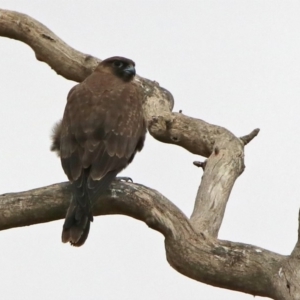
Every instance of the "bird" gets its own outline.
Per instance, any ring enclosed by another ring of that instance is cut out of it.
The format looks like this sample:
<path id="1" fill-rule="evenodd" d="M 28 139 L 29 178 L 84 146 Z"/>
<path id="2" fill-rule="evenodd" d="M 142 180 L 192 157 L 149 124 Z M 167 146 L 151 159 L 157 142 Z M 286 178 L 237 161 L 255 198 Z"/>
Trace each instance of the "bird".
<path id="1" fill-rule="evenodd" d="M 56 152 L 60 157 L 62 167 L 71 184 L 72 192 L 72 198 L 65 219 L 62 232 L 62 242 L 78 247 L 84 244 L 89 234 L 90 224 L 93 220 L 92 205 L 95 198 L 109 188 L 111 183 L 121 171 L 133 161 L 136 152 L 141 151 L 143 147 L 147 129 L 142 105 L 144 97 L 142 89 L 134 79 L 136 73 L 135 64 L 132 60 L 122 57 L 117 56 L 104 59 L 86 79 L 72 88 L 67 97 L 67 101 L 62 120 L 53 127 L 51 150 Z"/>

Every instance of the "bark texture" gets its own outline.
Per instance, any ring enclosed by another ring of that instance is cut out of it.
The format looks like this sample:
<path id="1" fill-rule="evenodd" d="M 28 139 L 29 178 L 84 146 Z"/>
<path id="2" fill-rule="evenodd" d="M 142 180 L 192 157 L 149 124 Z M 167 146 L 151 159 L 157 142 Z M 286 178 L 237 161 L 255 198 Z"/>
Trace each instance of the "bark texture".
<path id="1" fill-rule="evenodd" d="M 244 146 L 258 134 L 258 129 L 243 137 L 239 138 L 224 128 L 178 113 L 172 112 L 174 101 L 171 93 L 154 81 L 137 76 L 137 80 L 144 92 L 144 111 L 148 124 L 148 130 L 153 137 L 159 141 L 180 146 L 191 152 L 208 158 L 205 162 L 195 164 L 203 168 L 204 174 L 199 187 L 192 216 L 188 218 L 171 202 L 158 192 L 138 184 L 115 182 L 109 192 L 98 199 L 94 204 L 94 215 L 120 214 L 127 215 L 142 221 L 165 236 L 165 247 L 168 261 L 175 270 L 191 278 L 214 286 L 277 299 L 300 299 L 300 228 L 298 241 L 290 256 L 283 256 L 252 245 L 224 241 L 217 238 L 231 190 L 237 178 L 244 171 Z M 25 43 L 33 49 L 38 60 L 45 62 L 58 74 L 68 79 L 79 82 L 85 79 L 101 60 L 73 49 L 41 23 L 24 14 L 0 9 L 0 36 L 16 39 Z M 62 183 L 21 193 L 5 194 L 0 196 L 0 230 L 52 221 L 64 218 L 70 197 L 69 183 Z"/>

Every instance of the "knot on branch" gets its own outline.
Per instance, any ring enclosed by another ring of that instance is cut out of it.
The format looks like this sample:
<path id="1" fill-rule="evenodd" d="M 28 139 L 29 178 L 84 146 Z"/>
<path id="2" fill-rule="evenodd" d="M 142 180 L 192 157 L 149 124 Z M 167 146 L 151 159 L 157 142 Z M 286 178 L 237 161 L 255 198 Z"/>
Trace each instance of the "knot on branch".
<path id="1" fill-rule="evenodd" d="M 166 138 L 166 136 L 170 134 L 170 130 L 172 126 L 172 123 L 171 114 L 165 116 L 161 115 L 157 116 L 152 116 L 152 117 L 148 122 L 148 129 L 151 135 L 155 136 L 155 138 L 159 140 L 162 139 Z M 178 141 L 178 138 L 175 134 L 172 138 L 172 136 L 169 137 L 174 141 Z"/>

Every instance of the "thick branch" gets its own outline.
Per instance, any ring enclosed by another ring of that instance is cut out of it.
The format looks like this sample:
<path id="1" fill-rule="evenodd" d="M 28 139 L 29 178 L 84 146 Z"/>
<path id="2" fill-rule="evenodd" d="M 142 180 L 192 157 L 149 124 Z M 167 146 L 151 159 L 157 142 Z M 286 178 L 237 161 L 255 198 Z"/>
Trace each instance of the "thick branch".
<path id="1" fill-rule="evenodd" d="M 213 237 L 217 238 L 219 230 L 221 226 L 225 212 L 226 206 L 233 186 L 235 181 L 244 169 L 244 147 L 241 141 L 232 134 L 224 129 L 223 128 L 223 133 L 216 138 L 213 152 L 207 160 L 205 164 L 205 169 L 200 186 L 199 187 L 193 212 L 191 218 L 191 223 L 197 232 L 203 232 Z"/>
<path id="2" fill-rule="evenodd" d="M 94 202 L 93 215 L 123 214 L 145 222 L 150 227 L 162 233 L 165 237 L 165 243 L 167 258 L 171 266 L 181 273 L 196 280 L 219 287 L 240 291 L 251 294 L 276 298 L 277 286 L 282 279 L 278 273 L 285 261 L 285 257 L 260 248 L 248 245 L 215 240 L 196 233 L 191 226 L 185 215 L 173 204 L 158 192 L 141 185 L 119 182 L 115 182 L 111 190 Z M 25 226 L 43 222 L 47 222 L 63 218 L 69 202 L 70 196 L 69 184 L 64 183 L 24 192 L 7 194 L 0 196 L 0 230 L 21 226 Z M 247 272 L 242 271 L 247 268 Z M 293 299 L 288 297 L 286 299 Z"/>
<path id="3" fill-rule="evenodd" d="M 96 67 L 100 60 L 96 58 L 78 51 L 72 48 L 65 43 L 57 36 L 45 26 L 29 16 L 17 12 L 0 9 L 0 35 L 6 37 L 21 41 L 25 43 L 33 49 L 38 60 L 45 62 L 60 75 L 70 80 L 73 80 L 79 82 L 85 79 L 92 71 Z"/>

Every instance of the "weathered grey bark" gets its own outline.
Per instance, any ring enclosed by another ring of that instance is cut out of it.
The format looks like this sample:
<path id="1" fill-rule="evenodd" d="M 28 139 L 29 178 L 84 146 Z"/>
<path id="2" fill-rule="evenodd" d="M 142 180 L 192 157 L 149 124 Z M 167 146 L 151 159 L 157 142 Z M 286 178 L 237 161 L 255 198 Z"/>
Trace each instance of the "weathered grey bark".
<path id="1" fill-rule="evenodd" d="M 173 98 L 171 94 L 156 83 L 144 78 L 136 77 L 145 93 L 144 110 L 150 134 L 159 141 L 178 145 L 191 152 L 208 158 L 206 162 L 198 164 L 204 168 L 204 174 L 198 192 L 193 213 L 190 220 L 172 203 L 156 191 L 141 185 L 126 183 L 114 183 L 109 193 L 100 197 L 94 205 L 94 215 L 115 214 L 124 214 L 145 222 L 150 227 L 162 233 L 165 237 L 165 247 L 168 261 L 175 270 L 191 278 L 211 285 L 275 299 L 300 299 L 300 228 L 298 241 L 290 256 L 283 256 L 255 246 L 218 240 L 217 236 L 222 222 L 230 193 L 236 179 L 244 171 L 244 146 L 258 134 L 258 129 L 239 139 L 226 129 L 182 114 L 172 112 Z M 28 44 L 35 52 L 37 59 L 46 63 L 61 76 L 79 82 L 85 79 L 93 70 L 100 59 L 74 50 L 43 25 L 30 17 L 16 12 L 0 10 L 0 36 L 16 39 Z M 67 182 L 25 192 L 0 195 L 0 230 L 51 221 L 63 218 L 69 202 L 70 194 Z"/>

